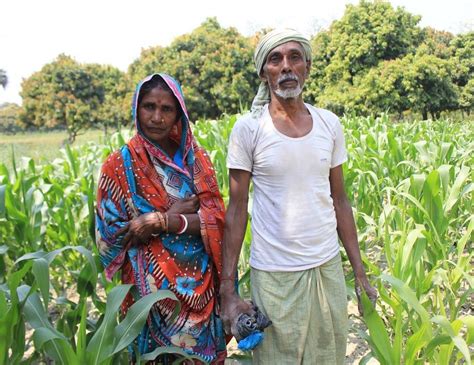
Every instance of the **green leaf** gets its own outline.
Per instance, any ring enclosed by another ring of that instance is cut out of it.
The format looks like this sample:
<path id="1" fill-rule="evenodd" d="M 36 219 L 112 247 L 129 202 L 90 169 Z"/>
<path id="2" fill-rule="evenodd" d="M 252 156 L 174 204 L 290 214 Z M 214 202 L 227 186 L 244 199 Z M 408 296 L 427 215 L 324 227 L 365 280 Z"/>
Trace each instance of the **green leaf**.
<path id="1" fill-rule="evenodd" d="M 383 356 L 380 360 L 382 364 L 395 364 L 395 356 L 392 345 L 391 345 L 386 327 L 384 323 L 374 308 L 365 291 L 362 291 L 361 297 L 363 308 L 363 316 L 372 340 L 377 352 Z"/>
<path id="2" fill-rule="evenodd" d="M 33 338 L 35 344 L 35 348 L 37 351 L 44 348 L 47 354 L 60 364 L 65 364 L 78 365 L 80 364 L 70 344 L 56 331 L 50 328 L 42 327 L 37 329 L 36 328 Z"/>
<path id="3" fill-rule="evenodd" d="M 164 347 L 158 347 L 153 351 L 140 356 L 140 364 L 144 364 L 148 361 L 152 361 L 156 359 L 159 355 L 166 354 L 173 354 L 180 355 L 184 358 L 179 360 L 197 360 L 206 363 L 204 359 L 196 355 L 192 355 L 187 353 L 182 349 L 178 347 L 172 346 L 168 346 Z"/>
<path id="4" fill-rule="evenodd" d="M 51 332 L 56 336 L 64 341 L 63 343 L 56 339 L 52 339 L 46 349 L 49 355 L 51 356 L 62 364 L 70 363 L 70 359 L 68 353 L 68 345 L 66 337 L 56 330 L 55 330 L 50 322 L 39 297 L 37 293 L 32 293 L 27 299 L 25 303 L 24 310 L 25 318 L 32 328 L 36 330 L 43 328 L 45 328 L 44 332 L 50 333 Z"/>
<path id="5" fill-rule="evenodd" d="M 450 193 L 445 203 L 444 210 L 447 215 L 450 211 L 454 206 L 460 198 L 460 192 L 462 187 L 469 175 L 470 170 L 467 166 L 463 166 L 458 173 L 454 182 L 451 188 Z"/>
<path id="6" fill-rule="evenodd" d="M 457 335 L 457 331 L 454 330 L 451 324 L 447 319 L 447 318 L 443 316 L 438 315 L 432 318 L 432 320 L 435 323 L 439 324 L 448 335 L 451 339 L 454 344 L 463 355 L 467 364 L 470 365 L 471 363 L 470 351 L 465 341 L 461 337 Z"/>
<path id="7" fill-rule="evenodd" d="M 428 313 L 422 305 L 421 305 L 412 289 L 408 287 L 405 283 L 400 280 L 396 278 L 386 274 L 381 274 L 380 278 L 392 284 L 393 287 L 404 301 L 410 305 L 420 316 L 423 322 L 429 322 L 430 318 Z M 431 335 L 430 330 L 428 335 Z"/>
<path id="8" fill-rule="evenodd" d="M 49 266 L 47 261 L 43 257 L 38 259 L 34 260 L 32 270 L 41 292 L 43 299 L 44 308 L 47 310 L 49 302 Z"/>
<path id="9" fill-rule="evenodd" d="M 408 339 L 406 343 L 406 348 L 405 353 L 404 360 L 406 364 L 414 364 L 417 357 L 417 353 L 428 344 L 428 339 L 426 335 L 428 330 L 429 323 L 423 323 L 419 329 L 412 335 Z"/>
<path id="10" fill-rule="evenodd" d="M 91 364 L 97 365 L 112 355 L 114 330 L 118 320 L 116 318 L 120 307 L 125 297 L 133 285 L 120 285 L 112 289 L 110 293 L 107 296 L 107 301 L 104 319 L 100 327 L 94 334 L 87 346 L 87 353 L 88 363 Z"/>
<path id="11" fill-rule="evenodd" d="M 0 185 L 0 218 L 5 218 L 6 216 L 6 205 L 5 207 L 6 201 L 6 190 L 7 186 L 5 185 Z"/>
<path id="12" fill-rule="evenodd" d="M 77 342 L 76 351 L 77 357 L 80 363 L 84 363 L 86 360 L 86 343 L 87 341 L 86 336 L 87 318 L 88 314 L 87 307 L 87 302 L 81 299 L 80 306 L 82 308 L 81 313 L 81 318 L 79 328 L 77 335 Z"/>
<path id="13" fill-rule="evenodd" d="M 124 320 L 115 328 L 114 335 L 116 339 L 115 350 L 114 348 L 113 355 L 123 349 L 135 339 L 143 328 L 145 322 L 149 314 L 151 308 L 157 301 L 165 299 L 171 299 L 177 301 L 175 312 L 179 312 L 180 308 L 180 304 L 177 298 L 171 291 L 165 290 L 160 290 L 147 295 L 139 300 L 130 307 Z"/>

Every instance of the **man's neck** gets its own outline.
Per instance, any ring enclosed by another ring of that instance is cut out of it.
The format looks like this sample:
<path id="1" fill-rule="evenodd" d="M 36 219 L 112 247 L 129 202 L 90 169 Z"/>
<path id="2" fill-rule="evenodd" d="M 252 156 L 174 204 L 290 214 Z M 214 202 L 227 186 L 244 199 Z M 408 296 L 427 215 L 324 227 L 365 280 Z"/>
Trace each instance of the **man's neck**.
<path id="1" fill-rule="evenodd" d="M 304 136 L 310 132 L 312 128 L 312 118 L 302 99 L 301 94 L 298 98 L 290 99 L 282 99 L 273 95 L 269 107 L 269 112 L 273 123 L 276 129 L 287 136 L 295 138 Z"/>
<path id="2" fill-rule="evenodd" d="M 279 97 L 273 94 L 269 106 L 269 111 L 272 118 L 285 119 L 293 119 L 297 118 L 300 113 L 308 114 L 301 94 L 296 98 L 292 98 L 286 99 Z"/>

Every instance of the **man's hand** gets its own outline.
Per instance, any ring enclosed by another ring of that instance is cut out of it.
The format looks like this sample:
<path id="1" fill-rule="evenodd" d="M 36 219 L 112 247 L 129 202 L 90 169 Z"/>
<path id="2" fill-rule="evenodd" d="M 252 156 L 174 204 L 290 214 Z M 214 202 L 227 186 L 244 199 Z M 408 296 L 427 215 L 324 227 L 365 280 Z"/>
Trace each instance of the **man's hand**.
<path id="1" fill-rule="evenodd" d="M 162 229 L 159 224 L 159 222 L 155 212 L 149 212 L 141 215 L 133 219 L 125 226 L 117 231 L 115 235 L 117 237 L 123 234 L 125 234 L 122 240 L 123 247 L 127 247 L 134 246 L 148 242 L 152 234 L 160 233 Z"/>
<path id="2" fill-rule="evenodd" d="M 364 278 L 355 280 L 355 290 L 358 302 L 358 309 L 361 316 L 363 316 L 363 310 L 362 301 L 361 303 L 362 290 L 365 291 L 369 299 L 374 307 L 375 307 L 378 294 L 376 289 L 369 284 L 367 277 L 364 277 Z"/>
<path id="3" fill-rule="evenodd" d="M 225 333 L 231 335 L 236 336 L 237 334 L 236 330 L 234 329 L 234 325 L 238 317 L 241 313 L 246 313 L 253 316 L 254 312 L 251 303 L 245 301 L 238 295 L 234 292 L 231 293 L 221 294 L 221 317 L 223 322 Z"/>
<path id="4" fill-rule="evenodd" d="M 182 199 L 179 200 L 174 203 L 167 212 L 167 213 L 172 214 L 193 214 L 197 212 L 200 206 L 199 199 L 197 195 L 192 195 L 192 196 Z"/>

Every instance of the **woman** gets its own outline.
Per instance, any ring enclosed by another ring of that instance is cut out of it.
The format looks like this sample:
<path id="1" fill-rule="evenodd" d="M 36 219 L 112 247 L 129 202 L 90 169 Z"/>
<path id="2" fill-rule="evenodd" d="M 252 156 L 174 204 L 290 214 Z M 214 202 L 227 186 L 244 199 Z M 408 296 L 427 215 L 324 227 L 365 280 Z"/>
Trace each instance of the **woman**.
<path id="1" fill-rule="evenodd" d="M 136 298 L 129 294 L 123 305 L 125 312 L 138 298 L 160 289 L 170 289 L 181 302 L 181 311 L 173 322 L 168 321 L 177 303 L 168 299 L 160 301 L 154 306 L 141 333 L 136 342 L 140 355 L 152 351 L 157 347 L 178 346 L 188 353 L 200 356 L 206 363 L 223 364 L 226 355 L 224 336 L 220 319 L 217 313 L 217 300 L 216 296 L 221 269 L 221 241 L 224 223 L 224 208 L 211 162 L 204 150 L 197 146 L 192 134 L 181 88 L 173 78 L 165 74 L 157 74 L 146 77 L 137 87 L 133 104 L 133 117 L 137 133 L 126 145 L 109 156 L 102 168 L 98 186 L 97 223 L 97 243 L 108 280 L 121 268 L 122 282 L 136 284 L 139 294 Z"/>

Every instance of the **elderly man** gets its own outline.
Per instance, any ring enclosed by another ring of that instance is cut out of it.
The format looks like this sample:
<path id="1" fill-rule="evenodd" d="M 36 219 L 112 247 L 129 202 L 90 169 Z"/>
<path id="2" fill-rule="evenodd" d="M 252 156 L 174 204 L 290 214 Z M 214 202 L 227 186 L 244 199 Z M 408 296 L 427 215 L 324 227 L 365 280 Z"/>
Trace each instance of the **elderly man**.
<path id="1" fill-rule="evenodd" d="M 226 219 L 223 248 L 223 277 L 220 289 L 222 312 L 226 332 L 240 313 L 252 311 L 250 305 L 239 297 L 234 286 L 236 268 L 246 228 L 249 186 L 253 180 L 254 194 L 252 216 L 251 272 L 252 300 L 274 324 L 265 330 L 266 338 L 254 352 L 254 364 L 344 364 L 347 335 L 347 299 L 338 241 L 338 235 L 347 253 L 355 274 L 358 293 L 362 287 L 373 301 L 376 297 L 376 290 L 370 286 L 361 261 L 355 225 L 350 204 L 345 194 L 342 165 L 347 159 L 342 128 L 338 118 L 331 112 L 304 103 L 302 96 L 303 85 L 308 77 L 311 65 L 311 48 L 307 39 L 293 29 L 271 31 L 262 38 L 256 49 L 254 58 L 261 84 L 252 106 L 252 112 L 237 120 L 231 135 L 227 162 L 230 176 L 230 198 Z"/>

